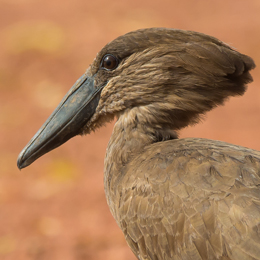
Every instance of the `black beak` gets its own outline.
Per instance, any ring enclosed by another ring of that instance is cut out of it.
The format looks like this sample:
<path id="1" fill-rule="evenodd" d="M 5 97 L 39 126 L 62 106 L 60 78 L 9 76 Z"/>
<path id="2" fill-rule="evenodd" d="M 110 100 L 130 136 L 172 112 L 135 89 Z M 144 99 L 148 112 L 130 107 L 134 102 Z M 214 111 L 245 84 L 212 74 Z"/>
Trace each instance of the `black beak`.
<path id="1" fill-rule="evenodd" d="M 41 156 L 61 145 L 76 135 L 80 134 L 83 128 L 95 112 L 97 106 L 99 101 L 101 91 L 104 86 L 95 87 L 94 81 L 94 77 L 89 77 L 85 73 L 74 85 L 63 99 L 59 105 L 41 128 L 22 151 L 19 156 L 17 162 L 18 169 L 21 169 L 29 165 Z"/>

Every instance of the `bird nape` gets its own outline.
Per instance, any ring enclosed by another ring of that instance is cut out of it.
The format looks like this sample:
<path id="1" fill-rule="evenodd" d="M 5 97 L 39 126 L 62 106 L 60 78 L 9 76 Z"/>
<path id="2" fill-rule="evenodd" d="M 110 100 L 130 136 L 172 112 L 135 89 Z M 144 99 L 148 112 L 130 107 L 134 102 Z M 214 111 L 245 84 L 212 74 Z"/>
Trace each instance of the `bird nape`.
<path id="1" fill-rule="evenodd" d="M 119 37 L 104 47 L 82 77 L 74 85 L 50 117 L 20 154 L 18 160 L 18 168 L 24 168 L 44 154 L 59 146 L 76 135 L 87 134 L 116 117 L 117 121 L 108 145 L 105 161 L 105 192 L 109 207 L 133 252 L 139 260 L 200 259 L 244 260 L 260 259 L 260 152 L 242 147 L 218 141 L 194 138 L 178 139 L 176 131 L 191 124 L 197 123 L 201 115 L 224 102 L 230 96 L 243 95 L 246 89 L 246 84 L 253 81 L 249 71 L 255 67 L 253 60 L 213 37 L 196 32 L 162 28 L 151 28 L 134 31 Z"/>

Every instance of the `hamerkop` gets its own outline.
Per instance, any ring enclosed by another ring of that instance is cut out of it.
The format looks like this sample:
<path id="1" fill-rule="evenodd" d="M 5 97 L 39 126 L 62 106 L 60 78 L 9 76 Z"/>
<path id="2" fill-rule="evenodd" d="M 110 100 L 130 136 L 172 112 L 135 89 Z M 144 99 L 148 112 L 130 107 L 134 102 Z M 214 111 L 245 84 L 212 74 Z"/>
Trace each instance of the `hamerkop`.
<path id="1" fill-rule="evenodd" d="M 116 116 L 117 120 L 106 152 L 104 185 L 108 205 L 129 246 L 139 260 L 182 260 L 212 259 L 233 260 L 260 259 L 260 152 L 223 142 L 197 138 L 178 139 L 176 131 L 189 125 L 198 122 L 200 115 L 223 103 L 228 97 L 244 94 L 247 83 L 253 81 L 249 71 L 255 67 L 253 60 L 249 57 L 240 53 L 213 37 L 197 32 L 160 28 L 152 28 L 134 31 L 121 36 L 109 43 L 98 53 L 96 58 L 82 77 L 78 80 L 46 122 L 20 154 L 17 165 L 20 169 L 27 166 L 42 155 L 59 146 L 75 135 L 87 134 L 111 120 Z"/>

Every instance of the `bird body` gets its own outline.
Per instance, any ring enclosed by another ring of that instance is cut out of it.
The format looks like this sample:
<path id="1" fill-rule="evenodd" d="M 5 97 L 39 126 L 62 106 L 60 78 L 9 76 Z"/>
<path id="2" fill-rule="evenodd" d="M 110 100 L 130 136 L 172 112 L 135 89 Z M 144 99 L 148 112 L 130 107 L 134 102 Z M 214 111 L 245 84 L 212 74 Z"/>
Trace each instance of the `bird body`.
<path id="1" fill-rule="evenodd" d="M 60 145 L 77 134 L 87 134 L 111 120 L 114 116 L 118 118 L 108 145 L 105 159 L 104 182 L 106 197 L 110 210 L 125 236 L 127 243 L 139 260 L 194 260 L 218 259 L 225 260 L 260 259 L 260 152 L 218 141 L 196 138 L 178 139 L 177 131 L 186 126 L 198 122 L 201 115 L 224 102 L 230 96 L 242 95 L 246 89 L 246 84 L 253 81 L 249 72 L 255 65 L 251 58 L 236 51 L 224 43 L 210 36 L 194 32 L 161 28 L 151 28 L 128 33 L 107 44 L 99 53 L 86 72 L 67 94 L 58 107 L 18 157 L 18 168 L 24 168 L 42 155 Z"/>
<path id="2" fill-rule="evenodd" d="M 120 125 L 120 117 L 114 128 L 108 147 L 105 162 L 105 188 L 108 204 L 113 215 L 124 234 L 128 244 L 139 260 L 153 259 L 259 259 L 260 253 L 260 238 L 258 229 L 260 221 L 260 152 L 223 142 L 197 138 L 174 139 L 158 142 L 154 142 L 146 136 L 147 131 L 136 130 L 124 120 L 125 127 L 123 131 Z M 119 133 L 125 132 L 125 136 Z"/>

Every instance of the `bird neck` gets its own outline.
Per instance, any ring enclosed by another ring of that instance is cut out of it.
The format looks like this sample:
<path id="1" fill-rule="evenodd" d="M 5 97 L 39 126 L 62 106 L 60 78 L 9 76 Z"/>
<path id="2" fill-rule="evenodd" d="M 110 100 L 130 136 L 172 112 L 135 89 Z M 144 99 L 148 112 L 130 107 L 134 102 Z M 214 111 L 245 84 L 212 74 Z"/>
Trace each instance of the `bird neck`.
<path id="1" fill-rule="evenodd" d="M 174 131 L 160 128 L 159 126 L 155 127 L 150 125 L 138 108 L 134 108 L 127 111 L 120 115 L 115 125 L 107 148 L 105 160 L 105 168 L 104 170 L 105 174 L 104 179 L 105 191 L 108 203 L 112 213 L 116 219 L 114 210 L 117 193 L 119 190 L 120 181 L 125 174 L 126 173 L 128 164 L 142 153 L 147 147 L 156 142 L 165 141 L 171 139 L 176 139 L 177 135 Z"/>

